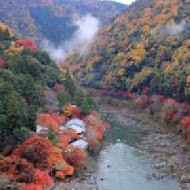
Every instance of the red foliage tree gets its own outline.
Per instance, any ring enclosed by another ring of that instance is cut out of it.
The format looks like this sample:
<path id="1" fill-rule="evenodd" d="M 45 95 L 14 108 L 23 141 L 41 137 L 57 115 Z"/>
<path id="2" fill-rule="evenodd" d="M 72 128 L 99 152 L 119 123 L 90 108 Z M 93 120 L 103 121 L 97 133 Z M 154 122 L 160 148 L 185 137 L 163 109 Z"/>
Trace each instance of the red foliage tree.
<path id="1" fill-rule="evenodd" d="M 79 139 L 79 135 L 77 134 L 75 130 L 70 129 L 67 129 L 63 130 L 62 134 L 60 134 L 57 146 L 58 147 L 64 150 L 65 149 L 69 146 L 69 144 L 71 141 Z"/>
<path id="2" fill-rule="evenodd" d="M 181 122 L 184 128 L 189 128 L 190 130 L 190 117 L 184 117 Z"/>
<path id="3" fill-rule="evenodd" d="M 58 132 L 60 128 L 61 125 L 66 121 L 66 117 L 64 115 L 60 115 L 56 113 L 48 113 L 46 114 L 39 114 L 37 117 L 37 119 L 36 124 L 41 125 L 48 128 L 50 127 L 56 132 Z"/>
<path id="4" fill-rule="evenodd" d="M 103 135 L 105 131 L 106 131 L 109 126 L 106 124 L 101 123 L 95 126 L 96 138 L 98 141 L 102 141 L 103 139 Z"/>
<path id="5" fill-rule="evenodd" d="M 168 111 L 166 114 L 166 120 L 171 123 L 175 124 L 180 121 L 180 115 L 177 113 L 173 111 Z"/>
<path id="6" fill-rule="evenodd" d="M 28 183 L 30 184 L 24 183 L 26 184 L 22 184 L 21 189 L 22 190 L 43 190 L 43 187 L 41 185 L 33 183 Z"/>
<path id="7" fill-rule="evenodd" d="M 32 183 L 26 183 L 22 184 L 21 189 L 24 190 L 42 190 L 48 187 L 51 187 L 53 185 L 53 181 L 52 179 L 47 172 L 40 171 L 39 169 L 36 169 L 34 173 L 34 182 Z"/>
<path id="8" fill-rule="evenodd" d="M 144 87 L 143 92 L 142 90 L 142 95 L 148 95 L 150 90 L 150 87 Z"/>
<path id="9" fill-rule="evenodd" d="M 25 159 L 15 156 L 8 156 L 10 157 L 5 157 L 4 159 L 0 161 L 0 172 L 5 173 L 8 177 L 8 178 L 17 182 L 22 182 L 20 183 L 26 182 L 26 183 L 35 181 L 34 180 L 34 168 L 32 164 L 30 163 Z"/>
<path id="10" fill-rule="evenodd" d="M 72 118 L 76 117 L 80 117 L 81 115 L 81 113 L 79 109 L 76 105 L 72 105 L 70 104 L 63 107 L 63 113 L 68 117 L 74 117 Z"/>
<path id="11" fill-rule="evenodd" d="M 86 124 L 87 132 L 86 134 L 87 140 L 89 144 L 88 149 L 94 151 L 94 152 L 98 151 L 100 143 L 100 142 L 103 138 L 103 135 L 105 131 L 109 128 L 110 128 L 110 125 L 107 124 L 102 122 L 100 115 L 98 112 L 92 110 L 90 115 L 89 115 L 84 119 Z"/>
<path id="12" fill-rule="evenodd" d="M 38 49 L 34 41 L 30 39 L 18 39 L 20 40 L 16 40 L 16 44 L 17 44 L 24 47 L 26 49 L 28 49 L 32 51 L 36 51 Z"/>
<path id="13" fill-rule="evenodd" d="M 189 144 L 190 142 L 190 117 L 184 117 L 181 122 L 183 127 L 187 130 L 185 132 L 186 136 L 186 140 Z"/>
<path id="14" fill-rule="evenodd" d="M 151 102 L 150 98 L 146 95 L 142 95 L 136 98 L 138 99 L 135 100 L 135 104 L 140 108 L 145 109 L 149 104 L 150 106 Z"/>
<path id="15" fill-rule="evenodd" d="M 185 115 L 190 116 L 190 105 L 188 104 L 183 104 L 182 107 L 183 105 L 183 110 Z"/>
<path id="16" fill-rule="evenodd" d="M 5 62 L 4 59 L 0 58 L 0 68 L 3 68 L 5 66 Z"/>
<path id="17" fill-rule="evenodd" d="M 47 172 L 57 171 L 61 171 L 66 175 L 64 176 L 68 175 L 67 172 L 68 167 L 70 167 L 63 158 L 63 156 L 61 150 L 53 145 L 50 141 L 44 138 L 40 137 L 32 137 L 24 142 L 23 144 L 19 146 L 14 150 L 12 154 L 15 156 L 18 156 L 27 159 L 29 163 L 30 162 L 37 168 L 43 171 L 49 171 Z M 38 173 L 36 174 L 39 174 L 39 170 Z M 47 174 L 46 177 L 48 178 Z M 43 173 L 44 175 L 46 174 L 44 173 Z M 73 171 L 74 173 L 74 168 Z"/>
<path id="18" fill-rule="evenodd" d="M 54 91 L 57 92 L 63 91 L 64 93 L 65 89 L 65 88 L 62 84 L 56 83 L 54 86 Z"/>
<path id="19" fill-rule="evenodd" d="M 53 145 L 52 144 L 50 141 L 41 137 L 32 137 L 24 142 L 23 144 L 18 146 L 13 152 L 12 154 L 15 156 L 20 156 L 18 157 L 26 158 L 29 162 L 33 163 L 34 166 L 42 170 L 51 170 L 51 169 L 48 162 L 49 150 Z"/>
<path id="20" fill-rule="evenodd" d="M 79 167 L 83 162 L 85 159 L 87 155 L 85 151 L 77 147 L 70 146 L 68 150 L 67 148 L 67 151 L 64 152 L 63 155 L 66 161 L 71 165 L 75 167 Z"/>
<path id="21" fill-rule="evenodd" d="M 52 179 L 47 172 L 43 171 L 41 171 L 38 169 L 36 169 L 34 175 L 35 179 L 35 183 L 42 186 L 43 188 L 52 186 L 53 185 L 53 181 Z"/>

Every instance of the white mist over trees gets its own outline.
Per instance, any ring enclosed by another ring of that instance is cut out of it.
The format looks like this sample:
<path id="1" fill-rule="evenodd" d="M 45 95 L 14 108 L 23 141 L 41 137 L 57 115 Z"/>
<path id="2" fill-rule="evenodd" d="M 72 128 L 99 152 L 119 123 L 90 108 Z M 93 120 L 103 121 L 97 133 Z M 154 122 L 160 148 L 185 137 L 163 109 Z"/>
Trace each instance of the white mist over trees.
<path id="1" fill-rule="evenodd" d="M 41 43 L 42 49 L 48 53 L 50 53 L 49 54 L 53 60 L 58 61 L 64 61 L 71 52 L 76 49 L 80 46 L 80 53 L 83 53 L 85 49 L 94 37 L 98 31 L 99 29 L 100 23 L 98 19 L 89 14 L 77 20 L 76 21 L 75 23 L 78 27 L 77 31 L 74 34 L 72 39 L 71 40 L 62 42 L 61 45 L 57 46 L 48 40 L 46 40 Z"/>
<path id="2" fill-rule="evenodd" d="M 184 21 L 180 22 L 182 23 L 176 24 L 175 22 L 175 24 L 171 26 L 167 26 L 166 28 L 166 32 L 170 35 L 178 35 L 182 33 L 186 28 L 186 22 Z"/>

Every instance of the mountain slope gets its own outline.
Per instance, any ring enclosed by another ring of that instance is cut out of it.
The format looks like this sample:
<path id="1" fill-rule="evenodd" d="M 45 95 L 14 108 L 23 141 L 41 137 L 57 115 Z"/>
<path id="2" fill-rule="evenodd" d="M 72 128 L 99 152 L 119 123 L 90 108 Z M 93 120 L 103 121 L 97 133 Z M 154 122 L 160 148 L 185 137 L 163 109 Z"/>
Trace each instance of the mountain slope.
<path id="1" fill-rule="evenodd" d="M 98 33 L 96 39 L 90 46 L 87 54 L 83 57 L 77 57 L 76 54 L 70 57 L 67 61 L 72 67 L 76 78 L 81 84 L 94 87 L 127 91 L 142 93 L 145 88 L 154 94 L 162 94 L 170 97 L 174 97 L 181 100 L 185 100 L 189 101 L 190 93 L 190 53 L 189 55 L 190 47 L 190 5 L 189 0 L 179 1 L 181 0 L 150 0 L 139 0 L 131 6 L 128 9 L 124 14 L 113 20 L 115 21 L 103 29 Z"/>
<path id="2" fill-rule="evenodd" d="M 117 3 L 111 2 L 106 2 L 98 0 L 93 1 L 91 0 L 69 0 L 71 1 L 63 0 L 43 0 L 37 1 L 29 0 L 31 1 L 23 0 L 19 0 L 15 1 L 11 0 L 3 1 L 1 3 L 0 17 L 1 21 L 7 24 L 15 30 L 17 35 L 32 38 L 38 41 L 45 39 L 47 39 L 57 44 L 64 40 L 68 40 L 76 30 L 77 28 L 75 21 L 78 18 L 87 14 L 91 14 L 93 16 L 99 18 L 103 25 L 109 23 L 113 18 L 126 8 L 126 6 Z"/>
<path id="3" fill-rule="evenodd" d="M 77 88 L 68 72 L 63 71 L 47 54 L 39 50 L 33 41 L 28 39 L 17 39 L 14 34 L 11 28 L 0 22 L 0 152 L 8 146 L 11 146 L 21 142 L 26 138 L 28 138 L 28 132 L 30 133 L 36 129 L 35 124 L 37 114 L 44 112 L 49 112 L 51 113 L 60 111 L 62 106 L 64 106 L 69 102 L 73 102 L 80 107 L 81 110 L 84 115 L 89 113 L 93 102 L 88 95 L 79 88 Z"/>

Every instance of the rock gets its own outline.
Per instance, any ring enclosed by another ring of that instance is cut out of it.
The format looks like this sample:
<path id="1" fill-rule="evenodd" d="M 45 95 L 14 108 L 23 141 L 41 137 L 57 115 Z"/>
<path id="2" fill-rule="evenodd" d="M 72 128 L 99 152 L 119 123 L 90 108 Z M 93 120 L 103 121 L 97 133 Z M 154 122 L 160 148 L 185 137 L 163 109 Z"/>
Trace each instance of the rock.
<path id="1" fill-rule="evenodd" d="M 180 179 L 180 182 L 183 183 L 190 183 L 190 175 L 182 175 Z"/>
<path id="2" fill-rule="evenodd" d="M 157 169 L 160 169 L 167 166 L 167 162 L 163 161 L 165 162 L 158 163 L 153 166 Z"/>
<path id="3" fill-rule="evenodd" d="M 87 179 L 88 184 L 95 185 L 95 179 L 91 178 L 89 179 Z"/>
<path id="4" fill-rule="evenodd" d="M 152 177 L 158 180 L 160 180 L 164 178 L 165 176 L 165 174 L 161 173 L 154 173 L 153 172 Z"/>
<path id="5" fill-rule="evenodd" d="M 185 185 L 187 189 L 188 190 L 190 190 L 190 183 L 186 183 Z"/>

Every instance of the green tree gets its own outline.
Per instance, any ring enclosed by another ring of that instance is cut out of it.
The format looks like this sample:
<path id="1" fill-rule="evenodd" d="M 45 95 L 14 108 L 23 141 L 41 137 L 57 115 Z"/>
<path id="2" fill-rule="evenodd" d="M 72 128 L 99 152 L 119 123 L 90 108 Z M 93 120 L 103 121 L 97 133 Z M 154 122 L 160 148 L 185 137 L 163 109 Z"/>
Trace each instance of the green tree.
<path id="1" fill-rule="evenodd" d="M 61 107 L 66 105 L 67 103 L 71 102 L 72 98 L 70 94 L 67 92 L 60 91 L 59 93 L 58 91 L 57 98 L 59 102 Z"/>

